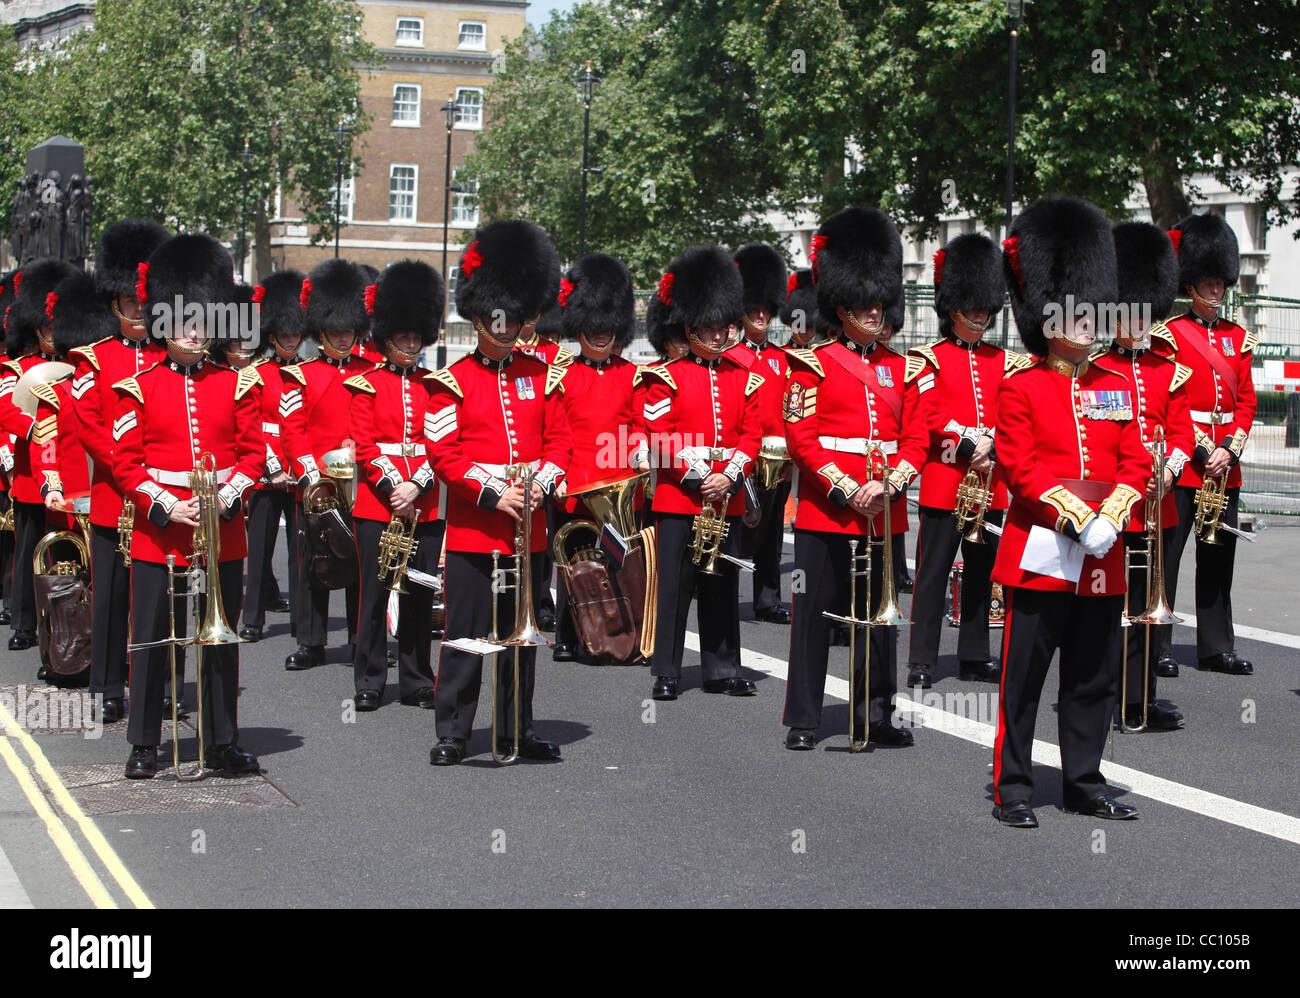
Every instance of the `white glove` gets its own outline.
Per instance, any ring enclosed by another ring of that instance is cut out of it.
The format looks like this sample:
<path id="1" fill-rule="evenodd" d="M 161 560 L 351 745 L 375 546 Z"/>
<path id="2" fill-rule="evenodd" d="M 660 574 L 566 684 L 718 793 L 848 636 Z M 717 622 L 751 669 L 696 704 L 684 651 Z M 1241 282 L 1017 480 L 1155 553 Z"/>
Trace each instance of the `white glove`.
<path id="1" fill-rule="evenodd" d="M 1085 526 L 1079 536 L 1079 540 L 1087 552 L 1094 557 L 1103 558 L 1118 538 L 1119 534 L 1110 521 L 1100 516 L 1094 516 Z"/>

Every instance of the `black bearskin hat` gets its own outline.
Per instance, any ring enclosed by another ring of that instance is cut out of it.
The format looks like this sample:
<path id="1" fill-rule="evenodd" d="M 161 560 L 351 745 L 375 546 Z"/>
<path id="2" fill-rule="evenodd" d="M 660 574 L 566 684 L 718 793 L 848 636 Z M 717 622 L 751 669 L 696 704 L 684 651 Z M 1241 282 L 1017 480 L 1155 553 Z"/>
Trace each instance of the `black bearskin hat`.
<path id="1" fill-rule="evenodd" d="M 260 316 L 255 328 L 252 322 L 252 307 L 255 288 L 249 285 L 236 283 L 231 301 L 237 306 L 233 320 L 212 331 L 212 335 L 209 345 L 210 352 L 214 358 L 223 363 L 227 361 L 225 347 L 238 345 L 241 350 L 256 353 L 266 341 L 260 326 Z"/>
<path id="2" fill-rule="evenodd" d="M 969 233 L 956 236 L 934 254 L 934 307 L 938 316 L 940 331 L 947 336 L 952 330 L 951 312 L 958 311 L 985 310 L 994 315 L 1004 307 L 1006 284 L 1001 253 L 993 241 L 984 235 Z"/>
<path id="3" fill-rule="evenodd" d="M 1088 305 L 1097 321 L 1098 338 L 1108 330 L 1101 328 L 1102 306 L 1116 300 L 1115 246 L 1109 223 L 1097 206 L 1077 197 L 1053 195 L 1029 205 L 1013 220 L 1008 239 L 1004 241 L 1004 266 L 1016 324 L 1025 348 L 1034 355 L 1045 356 L 1049 350 L 1043 323 L 1068 319 L 1064 309 L 1070 297 L 1077 313 Z"/>
<path id="4" fill-rule="evenodd" d="M 53 305 L 52 338 L 56 354 L 63 357 L 72 349 L 88 345 L 119 334 L 119 322 L 98 290 L 96 280 L 88 275 L 78 272 L 61 280 L 52 293 L 55 297 Z"/>
<path id="5" fill-rule="evenodd" d="M 424 347 L 436 342 L 442 319 L 445 300 L 441 276 L 427 264 L 412 259 L 391 263 L 376 280 L 372 306 L 372 338 L 376 347 L 383 351 L 391 334 L 402 332 L 417 332 Z"/>
<path id="6" fill-rule="evenodd" d="M 541 340 L 558 341 L 563 337 L 563 311 L 557 299 L 546 306 L 534 326 L 534 332 Z"/>
<path id="7" fill-rule="evenodd" d="M 743 284 L 738 267 L 726 251 L 715 245 L 707 244 L 692 247 L 673 260 L 659 286 L 658 294 L 661 300 L 666 296 L 672 322 L 687 329 L 719 323 L 737 323 L 743 310 Z"/>
<path id="8" fill-rule="evenodd" d="M 14 276 L 20 272 L 16 269 L 0 275 L 0 335 L 3 335 L 7 314 L 15 299 L 14 282 Z"/>
<path id="9" fill-rule="evenodd" d="M 142 283 L 144 288 L 144 319 L 152 334 L 160 334 L 180 327 L 190 306 L 229 305 L 237 302 L 232 259 L 224 247 L 214 238 L 205 234 L 184 234 L 170 237 L 156 248 L 145 265 Z M 172 315 L 177 306 L 180 299 L 181 314 Z M 210 336 L 218 330 L 208 330 Z"/>
<path id="10" fill-rule="evenodd" d="M 662 357 L 668 357 L 667 341 L 676 337 L 685 343 L 686 335 L 684 327 L 672 321 L 671 314 L 671 307 L 656 294 L 651 296 L 646 309 L 646 323 L 647 337 L 652 348 Z"/>
<path id="11" fill-rule="evenodd" d="M 1179 263 L 1178 283 L 1180 292 L 1190 286 L 1194 287 L 1205 279 L 1221 278 L 1229 288 L 1237 282 L 1239 275 L 1239 253 L 1237 239 L 1232 229 L 1221 216 L 1211 213 L 1198 215 L 1193 214 L 1179 222 L 1169 234 L 1174 241 Z"/>
<path id="12" fill-rule="evenodd" d="M 359 341 L 364 339 L 370 327 L 370 319 L 365 306 L 365 290 L 368 284 L 364 274 L 357 265 L 343 259 L 329 259 L 315 266 L 301 285 L 300 301 L 305 312 L 305 326 L 307 333 L 318 340 L 324 330 L 354 330 Z"/>
<path id="13" fill-rule="evenodd" d="M 557 256 L 546 233 L 535 224 L 519 220 L 503 220 L 491 223 L 479 229 L 461 256 L 456 291 L 457 312 L 466 319 L 478 319 L 489 323 L 498 310 L 510 321 L 523 323 L 537 318 L 547 303 L 555 300 L 559 284 Z"/>
<path id="14" fill-rule="evenodd" d="M 787 269 L 784 259 L 776 249 L 765 243 L 754 243 L 741 247 L 734 255 L 734 260 L 740 271 L 743 283 L 743 310 L 754 308 L 767 308 L 770 313 L 775 316 L 785 298 L 787 277 Z"/>
<path id="15" fill-rule="evenodd" d="M 139 264 L 148 260 L 156 248 L 169 238 L 169 233 L 162 225 L 150 220 L 124 219 L 107 226 L 101 236 L 97 253 L 94 278 L 97 292 L 112 299 L 119 295 L 136 295 Z"/>
<path id="16" fill-rule="evenodd" d="M 885 326 L 889 328 L 891 336 L 902 331 L 905 321 L 905 298 L 900 298 L 885 310 L 883 322 Z"/>
<path id="17" fill-rule="evenodd" d="M 879 301 L 887 311 L 894 302 L 902 298 L 902 249 L 900 237 L 894 223 L 880 210 L 850 206 L 838 212 L 822 223 L 812 240 L 809 255 L 814 277 L 818 303 L 828 323 L 837 327 L 840 321 L 836 313 L 837 307 L 869 306 Z"/>
<path id="18" fill-rule="evenodd" d="M 826 321 L 817 306 L 816 294 L 812 280 L 811 270 L 806 268 L 793 271 L 787 283 L 787 295 L 779 314 L 781 322 L 792 329 L 800 322 L 805 331 L 811 329 L 815 334 L 826 335 L 828 327 Z"/>
<path id="19" fill-rule="evenodd" d="M 252 301 L 259 306 L 259 318 L 260 336 L 262 344 L 269 349 L 269 339 L 271 335 L 281 333 L 302 335 L 305 330 L 305 318 L 301 303 L 301 288 L 304 277 L 299 271 L 291 269 L 276 272 L 266 277 L 262 283 L 253 289 Z"/>
<path id="20" fill-rule="evenodd" d="M 608 332 L 613 334 L 615 346 L 625 346 L 631 342 L 635 328 L 633 285 L 628 270 L 621 260 L 605 254 L 590 254 L 578 260 L 561 283 L 559 298 L 563 336 L 575 341 L 580 333 Z"/>
<path id="21" fill-rule="evenodd" d="M 1116 253 L 1118 302 L 1132 309 L 1149 305 L 1151 322 L 1162 320 L 1171 313 L 1178 289 L 1178 262 L 1168 233 L 1152 223 L 1133 221 L 1114 225 L 1113 232 Z"/>
<path id="22" fill-rule="evenodd" d="M 50 318 L 46 311 L 47 297 L 61 281 L 80 272 L 74 265 L 55 259 L 43 259 L 25 266 L 13 280 L 17 286 L 16 295 L 7 317 L 5 347 L 9 357 L 16 358 L 37 344 L 36 334 L 39 329 L 50 324 Z"/>

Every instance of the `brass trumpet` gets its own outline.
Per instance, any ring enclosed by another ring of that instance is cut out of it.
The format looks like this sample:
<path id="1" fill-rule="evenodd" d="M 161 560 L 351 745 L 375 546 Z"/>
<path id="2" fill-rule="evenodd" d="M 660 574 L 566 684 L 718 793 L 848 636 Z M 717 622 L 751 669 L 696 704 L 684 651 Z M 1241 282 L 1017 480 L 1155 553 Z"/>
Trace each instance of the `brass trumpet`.
<path id="1" fill-rule="evenodd" d="M 963 541 L 980 544 L 987 543 L 984 533 L 985 517 L 993 498 L 993 493 L 991 485 L 992 465 L 982 476 L 973 470 L 968 470 L 958 486 L 955 513 L 958 531 L 962 534 Z"/>
<path id="2" fill-rule="evenodd" d="M 385 528 L 379 539 L 378 566 L 378 579 L 383 582 L 391 572 L 393 578 L 387 589 L 400 595 L 408 594 L 404 584 L 409 559 L 418 549 L 418 541 L 415 536 L 419 520 L 418 513 L 409 520 L 395 516 Z"/>
<path id="3" fill-rule="evenodd" d="M 729 530 L 724 511 L 725 506 L 706 502 L 693 520 L 691 541 L 692 561 L 704 574 L 717 575 L 723 574 L 715 567 L 721 542 L 726 538 Z"/>
<path id="4" fill-rule="evenodd" d="M 134 503 L 128 499 L 124 499 L 122 509 L 119 515 L 117 528 L 119 539 L 118 551 L 121 553 L 124 567 L 130 568 L 131 564 L 131 548 L 134 526 L 135 510 Z"/>

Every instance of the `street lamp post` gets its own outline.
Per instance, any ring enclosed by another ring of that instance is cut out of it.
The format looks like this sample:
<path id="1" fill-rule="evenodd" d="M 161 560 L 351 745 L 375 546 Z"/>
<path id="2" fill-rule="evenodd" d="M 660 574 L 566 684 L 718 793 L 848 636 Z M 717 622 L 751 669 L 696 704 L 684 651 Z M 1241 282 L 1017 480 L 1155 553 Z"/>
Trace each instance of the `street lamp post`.
<path id="1" fill-rule="evenodd" d="M 1005 0 L 1010 23 L 1010 44 L 1007 153 L 1004 232 L 1009 233 L 1013 211 L 1014 150 L 1016 123 L 1016 91 L 1018 60 L 1018 36 L 1025 5 L 1031 0 Z M 1003 323 L 1003 345 L 1007 344 L 1009 331 L 1009 312 L 1004 308 Z"/>
<path id="2" fill-rule="evenodd" d="M 442 261 L 441 268 L 445 292 L 443 327 L 444 335 L 439 337 L 436 352 L 436 364 L 438 369 L 445 367 L 447 362 L 447 351 L 445 339 L 445 331 L 446 321 L 450 306 L 449 274 L 447 261 L 448 253 L 450 198 L 453 188 L 452 181 L 452 135 L 456 116 L 457 106 L 453 96 L 440 110 L 445 115 L 446 129 L 445 172 L 444 181 L 444 215 L 442 241 Z"/>
<path id="3" fill-rule="evenodd" d="M 241 156 L 243 171 L 243 184 L 242 201 L 239 264 L 241 279 L 246 277 L 247 245 L 247 208 L 250 158 L 249 140 L 245 137 L 243 149 Z"/>
<path id="4" fill-rule="evenodd" d="M 600 82 L 600 77 L 592 72 L 591 61 L 587 60 L 584 72 L 578 81 L 582 92 L 584 107 L 584 122 L 580 227 L 579 257 L 585 255 L 588 179 L 588 174 L 602 171 L 588 167 L 590 108 L 595 91 Z"/>
<path id="5" fill-rule="evenodd" d="M 339 243 L 341 224 L 341 209 L 344 160 L 344 143 L 350 131 L 345 126 L 344 118 L 340 117 L 336 130 L 337 150 L 336 194 L 335 217 L 334 257 L 339 258 Z"/>

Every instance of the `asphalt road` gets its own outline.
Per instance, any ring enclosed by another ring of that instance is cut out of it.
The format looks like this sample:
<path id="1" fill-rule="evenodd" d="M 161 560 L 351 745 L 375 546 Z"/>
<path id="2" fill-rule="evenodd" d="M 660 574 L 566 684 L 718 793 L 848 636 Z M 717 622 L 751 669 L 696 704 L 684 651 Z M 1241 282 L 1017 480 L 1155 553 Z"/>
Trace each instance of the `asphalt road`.
<path id="1" fill-rule="evenodd" d="M 656 906 L 891 906 L 1294 907 L 1300 899 L 1294 876 L 1297 845 L 1260 827 L 1294 835 L 1297 825 L 1300 668 L 1297 648 L 1242 638 L 1238 650 L 1256 663 L 1255 677 L 1232 677 L 1187 670 L 1160 688 L 1189 718 L 1184 732 L 1114 737 L 1113 762 L 1172 783 L 1150 796 L 1122 794 L 1142 810 L 1136 822 L 1103 823 L 1060 811 L 1059 771 L 1040 765 L 1034 802 L 1042 827 L 1034 831 L 1005 829 L 991 819 L 991 754 L 986 745 L 920 726 L 912 749 L 847 752 L 847 706 L 829 695 L 817 751 L 785 752 L 781 716 L 788 628 L 749 621 L 748 586 L 742 582 L 742 637 L 760 694 L 742 700 L 701 693 L 695 653 L 687 651 L 686 693 L 675 703 L 651 703 L 646 669 L 554 664 L 541 652 L 535 706 L 538 733 L 564 743 L 563 762 L 495 767 L 488 752 L 486 687 L 468 762 L 453 769 L 432 769 L 433 714 L 396 703 L 395 678 L 379 712 L 344 720 L 352 676 L 342 648 L 341 593 L 328 664 L 306 673 L 285 673 L 281 661 L 293 648 L 285 616 L 271 616 L 268 638 L 242 650 L 241 743 L 260 757 L 268 781 L 240 802 L 209 810 L 143 814 L 139 805 L 89 818 L 157 907 Z M 24 895 L 37 906 L 86 906 L 88 898 L 8 767 L 0 766 L 0 844 Z M 1300 634 L 1291 609 L 1300 530 L 1281 523 L 1238 559 L 1237 622 Z M 35 741 L 56 770 L 97 763 L 119 770 L 128 752 L 123 732 L 110 730 L 97 740 L 70 734 L 36 734 Z M 935 695 L 969 694 L 978 721 L 995 723 L 996 687 L 956 681 L 955 632 L 946 630 Z M 0 685 L 33 682 L 36 654 L 0 651 Z M 1197 812 L 1203 793 L 1241 802 L 1235 823 Z M 1049 676 L 1036 737 L 1055 744 L 1054 676 Z M 1195 659 L 1191 631 L 1180 627 L 1175 649 L 1185 663 Z M 162 778 L 142 788 L 155 803 L 177 786 Z M 115 901 L 129 903 L 119 884 L 90 858 Z M 847 650 L 832 649 L 832 674 L 846 677 Z M 905 632 L 898 680 L 905 678 Z M 8 881 L 0 862 L 0 900 Z"/>

